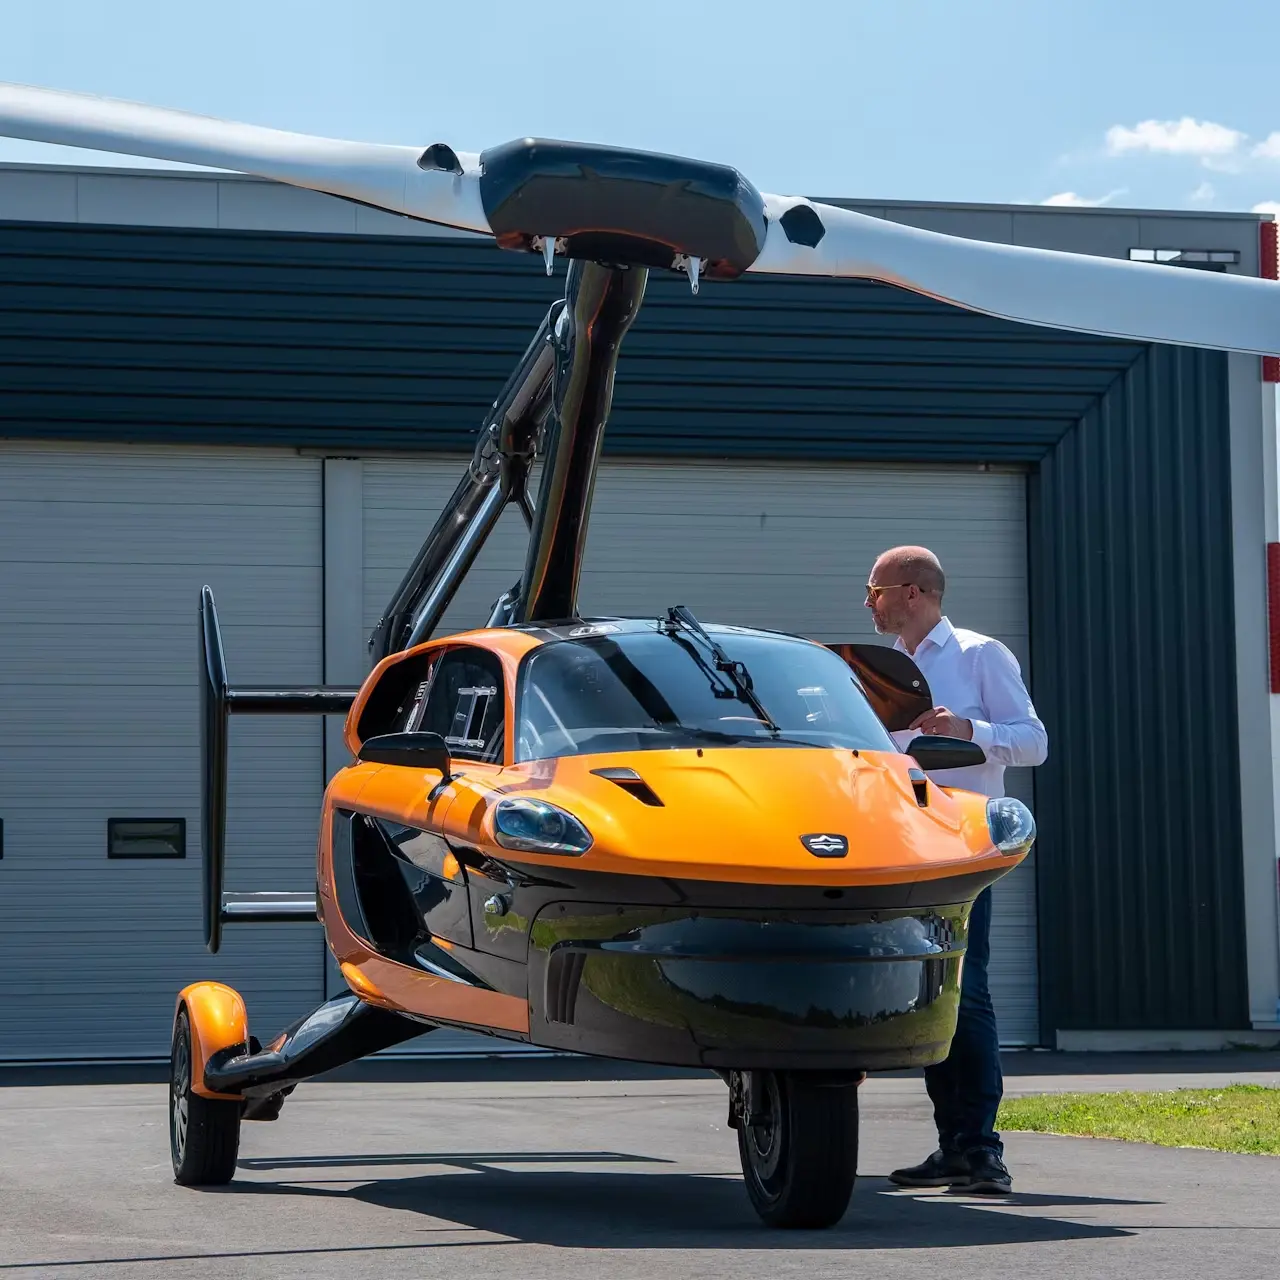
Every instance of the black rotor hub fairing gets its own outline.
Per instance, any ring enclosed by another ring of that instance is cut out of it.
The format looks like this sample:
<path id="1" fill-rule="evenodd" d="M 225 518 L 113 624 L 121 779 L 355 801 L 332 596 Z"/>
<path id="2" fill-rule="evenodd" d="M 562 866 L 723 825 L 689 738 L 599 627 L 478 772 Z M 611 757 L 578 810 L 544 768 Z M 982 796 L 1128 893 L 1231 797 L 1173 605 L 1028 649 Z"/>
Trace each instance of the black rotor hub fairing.
<path id="1" fill-rule="evenodd" d="M 535 237 L 560 241 L 564 255 L 614 264 L 675 268 L 684 257 L 700 258 L 704 277 L 734 279 L 755 262 L 764 246 L 767 222 L 763 197 L 734 167 L 602 145 L 525 138 L 485 150 L 481 156 L 481 198 L 487 219 L 500 246 L 509 249 L 533 251 Z"/>

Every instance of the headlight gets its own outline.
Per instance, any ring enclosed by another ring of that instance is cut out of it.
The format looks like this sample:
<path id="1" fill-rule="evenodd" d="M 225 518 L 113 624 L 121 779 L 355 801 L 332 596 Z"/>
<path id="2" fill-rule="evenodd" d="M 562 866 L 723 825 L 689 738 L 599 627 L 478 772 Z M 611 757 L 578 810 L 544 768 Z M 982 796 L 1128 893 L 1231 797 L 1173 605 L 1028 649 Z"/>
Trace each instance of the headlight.
<path id="1" fill-rule="evenodd" d="M 571 814 L 544 801 L 529 798 L 513 797 L 501 800 L 495 808 L 494 817 L 495 836 L 498 843 L 505 848 L 524 851 L 568 855 L 581 855 L 591 847 L 592 837 L 583 824 Z"/>
<path id="2" fill-rule="evenodd" d="M 1025 804 L 1010 796 L 990 799 L 987 806 L 987 819 L 992 842 L 1000 852 L 1009 855 L 1025 853 L 1032 845 L 1036 837 L 1036 828 L 1033 816 Z"/>

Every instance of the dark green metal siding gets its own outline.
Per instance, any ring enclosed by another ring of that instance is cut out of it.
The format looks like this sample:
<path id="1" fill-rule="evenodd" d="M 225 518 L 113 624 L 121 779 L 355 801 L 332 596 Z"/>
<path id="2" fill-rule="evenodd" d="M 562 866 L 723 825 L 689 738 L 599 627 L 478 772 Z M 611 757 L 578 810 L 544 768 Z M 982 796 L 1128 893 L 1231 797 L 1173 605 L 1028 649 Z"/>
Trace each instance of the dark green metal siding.
<path id="1" fill-rule="evenodd" d="M 1052 762 L 1037 771 L 1038 877 L 1044 1029 L 1247 1028 L 1232 574 L 1226 359 L 1216 354 L 1153 347 L 1139 358 L 1041 463 L 1031 482 L 1031 633 L 1037 705 L 1050 728 Z"/>
<path id="2" fill-rule="evenodd" d="M 606 450 L 615 455 L 1019 462 L 1033 464 L 1029 491 L 1033 694 L 1050 730 L 1050 761 L 1037 772 L 1045 1029 L 1246 1026 L 1232 634 L 1226 366 L 1221 358 L 1083 338 L 981 318 L 877 285 L 754 278 L 690 293 L 684 281 L 653 276 L 646 305 L 625 344 Z M 564 278 L 546 279 L 538 261 L 465 242 L 0 223 L 0 436 L 381 449 L 470 449 L 484 413 Z"/>
<path id="3" fill-rule="evenodd" d="M 482 417 L 563 281 L 564 267 L 549 281 L 538 260 L 477 243 L 0 223 L 0 434 L 349 447 L 469 448 Z M 820 281 L 750 280 L 707 286 L 694 298 L 683 279 L 652 277 L 647 301 L 623 348 L 607 451 L 775 457 L 782 449 L 827 458 L 906 456 L 922 449 L 932 458 L 1035 459 L 1071 426 L 1132 358 L 1135 349 L 980 318 L 884 287 Z"/>

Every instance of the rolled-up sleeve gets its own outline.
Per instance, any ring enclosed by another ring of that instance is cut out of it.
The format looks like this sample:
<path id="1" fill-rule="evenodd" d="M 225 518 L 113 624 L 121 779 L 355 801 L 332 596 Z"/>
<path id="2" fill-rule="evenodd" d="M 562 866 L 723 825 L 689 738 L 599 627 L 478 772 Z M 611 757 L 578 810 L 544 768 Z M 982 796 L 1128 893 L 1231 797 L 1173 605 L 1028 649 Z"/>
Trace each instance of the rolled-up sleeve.
<path id="1" fill-rule="evenodd" d="M 1010 650 L 999 641 L 992 640 L 983 645 L 977 657 L 977 671 L 981 700 L 987 719 L 973 719 L 973 741 L 983 749 L 990 761 L 1008 766 L 1035 766 L 1044 763 L 1048 753 L 1047 732 L 1035 709 L 1022 678 L 1019 664 Z"/>

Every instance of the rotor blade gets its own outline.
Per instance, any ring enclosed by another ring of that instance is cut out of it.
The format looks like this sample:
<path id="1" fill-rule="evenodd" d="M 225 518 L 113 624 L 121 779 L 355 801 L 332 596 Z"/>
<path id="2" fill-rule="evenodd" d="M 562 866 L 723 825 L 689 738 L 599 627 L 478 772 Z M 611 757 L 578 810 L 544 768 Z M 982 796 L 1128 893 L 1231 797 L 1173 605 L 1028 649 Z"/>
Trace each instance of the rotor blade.
<path id="1" fill-rule="evenodd" d="M 246 173 L 326 193 L 433 223 L 489 234 L 490 229 L 479 196 L 479 154 L 457 153 L 442 145 L 424 148 L 342 141 L 281 131 L 102 97 L 0 83 L 0 136 L 142 156 Z"/>
<path id="2" fill-rule="evenodd" d="M 1118 338 L 1269 355 L 1280 354 L 1280 283 L 1263 279 L 967 239 L 921 229 L 825 204 L 801 199 L 764 196 L 769 219 L 764 248 L 749 272 L 867 279 L 889 284 L 979 313 L 1041 326 Z"/>

